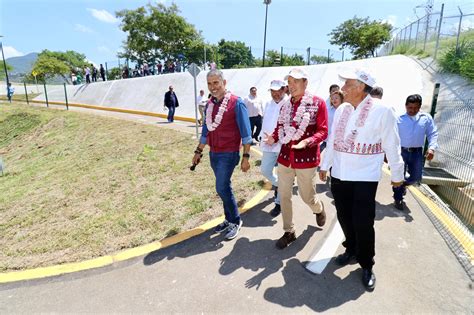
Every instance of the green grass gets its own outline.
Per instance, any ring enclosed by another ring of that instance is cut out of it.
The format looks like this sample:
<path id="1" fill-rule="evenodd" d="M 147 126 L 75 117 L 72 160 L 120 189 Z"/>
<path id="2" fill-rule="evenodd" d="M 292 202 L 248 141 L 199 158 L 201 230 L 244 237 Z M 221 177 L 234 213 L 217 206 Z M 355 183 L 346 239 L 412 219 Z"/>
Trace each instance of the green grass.
<path id="1" fill-rule="evenodd" d="M 223 214 L 221 202 L 214 189 L 214 177 L 206 154 L 194 173 L 189 170 L 196 141 L 186 134 L 155 126 L 67 111 L 38 108 L 16 103 L 0 103 L 0 153 L 5 165 L 5 173 L 0 180 L 0 271 L 15 270 L 88 259 L 158 240 L 191 228 Z M 261 187 L 259 169 L 253 163 L 250 173 L 243 174 L 237 167 L 232 180 L 235 193 L 240 205 L 251 198 Z"/>
<path id="2" fill-rule="evenodd" d="M 26 101 L 26 95 L 24 94 L 15 93 L 12 98 L 12 101 Z M 29 93 L 28 96 L 28 100 L 30 100 L 30 101 L 39 95 L 41 94 L 39 93 Z M 0 100 L 2 100 L 7 101 L 8 99 L 6 95 L 0 95 Z"/>
<path id="3" fill-rule="evenodd" d="M 456 52 L 456 37 L 440 38 L 437 55 L 437 59 L 442 67 L 443 71 L 448 72 L 455 73 L 474 81 L 474 54 L 472 51 L 472 47 L 474 44 L 474 30 L 470 30 L 460 34 L 459 41 L 459 48 L 462 53 Z M 410 45 L 406 43 L 401 44 L 394 48 L 392 54 L 414 55 L 420 58 L 434 57 L 436 46 L 436 37 L 432 37 L 427 40 L 425 47 L 424 46 L 424 40 L 418 40 L 416 47 L 413 40 Z"/>

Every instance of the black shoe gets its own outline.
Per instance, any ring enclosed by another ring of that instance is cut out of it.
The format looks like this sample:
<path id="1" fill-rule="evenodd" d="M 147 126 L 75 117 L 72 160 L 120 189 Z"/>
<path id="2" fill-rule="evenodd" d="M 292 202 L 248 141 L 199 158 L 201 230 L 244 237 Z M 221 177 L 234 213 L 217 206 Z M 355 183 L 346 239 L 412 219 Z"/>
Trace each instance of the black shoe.
<path id="1" fill-rule="evenodd" d="M 340 266 L 344 266 L 346 265 L 357 261 L 357 259 L 355 255 L 347 251 L 342 254 L 338 255 L 335 260 L 336 264 Z"/>
<path id="2" fill-rule="evenodd" d="M 394 203 L 394 207 L 399 210 L 401 211 L 405 210 L 404 209 L 403 201 L 401 200 L 395 200 Z"/>
<path id="3" fill-rule="evenodd" d="M 373 291 L 375 288 L 376 283 L 376 279 L 375 275 L 372 270 L 367 269 L 363 269 L 363 273 L 362 280 L 364 285 L 368 291 Z"/>
<path id="4" fill-rule="evenodd" d="M 280 249 L 284 249 L 285 248 L 290 244 L 296 240 L 296 236 L 294 232 L 285 232 L 283 236 L 276 242 L 276 247 Z"/>
<path id="5" fill-rule="evenodd" d="M 275 204 L 275 207 L 270 211 L 270 215 L 273 217 L 277 217 L 281 212 L 281 206 L 279 204 Z"/>
<path id="6" fill-rule="evenodd" d="M 274 194 L 274 198 L 276 199 L 278 195 L 278 189 L 279 188 L 275 187 Z"/>

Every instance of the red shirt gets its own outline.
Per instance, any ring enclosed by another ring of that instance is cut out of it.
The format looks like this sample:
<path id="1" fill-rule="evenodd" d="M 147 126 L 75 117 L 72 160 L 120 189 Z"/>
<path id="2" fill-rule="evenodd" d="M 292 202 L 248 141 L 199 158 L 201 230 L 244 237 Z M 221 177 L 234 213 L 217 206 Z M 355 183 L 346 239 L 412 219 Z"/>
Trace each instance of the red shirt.
<path id="1" fill-rule="evenodd" d="M 313 105 L 306 105 L 306 111 L 310 111 L 310 122 L 303 135 L 299 140 L 295 141 L 292 140 L 286 144 L 282 144 L 281 150 L 278 159 L 278 163 L 290 168 L 300 169 L 318 167 L 320 160 L 320 151 L 319 144 L 327 138 L 328 131 L 327 120 L 328 122 L 326 105 L 324 100 L 317 96 L 313 96 Z M 293 127 L 298 128 L 299 126 L 293 120 L 302 98 L 300 98 L 295 102 L 292 97 L 291 101 L 292 107 L 291 116 L 291 120 Z M 306 148 L 297 150 L 291 148 L 291 146 L 296 144 L 305 139 L 309 140 Z M 279 141 L 278 130 L 282 125 L 279 121 L 272 135 L 276 142 Z M 311 107 L 317 106 L 317 111 L 315 112 Z"/>

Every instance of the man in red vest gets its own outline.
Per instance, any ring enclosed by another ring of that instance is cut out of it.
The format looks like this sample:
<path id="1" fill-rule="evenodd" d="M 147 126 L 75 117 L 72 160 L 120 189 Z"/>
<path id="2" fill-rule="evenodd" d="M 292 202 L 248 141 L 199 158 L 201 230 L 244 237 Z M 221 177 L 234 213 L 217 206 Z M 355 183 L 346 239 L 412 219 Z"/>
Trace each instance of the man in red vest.
<path id="1" fill-rule="evenodd" d="M 230 240 L 236 237 L 241 227 L 242 223 L 231 185 L 231 176 L 240 159 L 239 152 L 242 142 L 243 146 L 243 152 L 241 164 L 241 171 L 246 172 L 250 169 L 249 154 L 252 137 L 246 106 L 241 99 L 225 89 L 226 83 L 223 74 L 220 70 L 214 69 L 207 73 L 208 88 L 212 96 L 205 107 L 205 115 L 200 142 L 197 147 L 192 161 L 193 165 L 199 164 L 206 143 L 210 148 L 210 162 L 216 178 L 216 190 L 223 202 L 225 218 L 224 222 L 218 225 L 214 230 L 219 233 L 226 233 L 225 238 Z"/>
<path id="2" fill-rule="evenodd" d="M 316 216 L 316 222 L 318 226 L 324 226 L 326 219 L 326 215 L 323 204 L 318 198 L 315 191 L 316 177 L 316 169 L 320 161 L 320 143 L 327 138 L 327 111 L 325 102 L 322 98 L 313 95 L 306 91 L 308 80 L 308 74 L 302 68 L 293 68 L 286 77 L 291 97 L 290 101 L 282 105 L 277 126 L 272 134 L 266 134 L 265 142 L 270 145 L 279 141 L 282 145 L 278 160 L 278 191 L 280 197 L 284 234 L 275 244 L 279 249 L 283 249 L 296 240 L 296 236 L 293 221 L 293 212 L 291 199 L 294 180 L 296 176 L 299 193 L 302 199 L 310 208 Z"/>

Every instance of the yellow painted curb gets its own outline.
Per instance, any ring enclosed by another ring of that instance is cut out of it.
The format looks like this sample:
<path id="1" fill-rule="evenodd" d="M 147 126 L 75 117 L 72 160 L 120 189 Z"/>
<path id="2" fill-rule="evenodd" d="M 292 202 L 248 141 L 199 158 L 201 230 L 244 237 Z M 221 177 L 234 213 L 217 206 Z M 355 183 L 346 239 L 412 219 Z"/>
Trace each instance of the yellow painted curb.
<path id="1" fill-rule="evenodd" d="M 140 115 L 147 116 L 157 117 L 167 119 L 167 114 L 162 114 L 151 112 L 142 111 L 126 109 L 94 105 L 83 104 L 75 103 L 68 103 L 68 106 L 99 110 L 124 113 Z M 197 119 L 188 117 L 178 116 L 174 116 L 174 119 L 183 121 L 195 123 Z M 52 101 L 48 101 L 49 104 L 58 105 L 62 105 L 66 106 L 66 103 L 62 102 Z M 29 102 L 35 103 L 46 104 L 46 101 L 32 100 Z"/>
<path id="2" fill-rule="evenodd" d="M 409 191 L 422 201 L 430 210 L 435 216 L 446 228 L 451 234 L 460 244 L 468 255 L 472 265 L 474 265 L 474 245 L 469 238 L 464 235 L 460 230 L 457 223 L 449 216 L 434 202 L 429 198 L 424 195 L 419 189 L 413 186 L 408 186 Z M 390 176 L 390 171 L 384 163 L 383 171 Z"/>
<path id="3" fill-rule="evenodd" d="M 178 234 L 159 241 L 126 250 L 110 255 L 75 263 L 68 263 L 60 265 L 51 266 L 25 270 L 5 273 L 0 273 L 0 283 L 6 283 L 44 278 L 102 267 L 118 262 L 148 254 L 149 253 L 178 243 L 203 233 L 219 224 L 224 220 L 224 216 L 220 216 L 195 228 Z M 271 189 L 271 182 L 266 182 L 260 191 L 251 199 L 247 202 L 239 209 L 240 213 L 244 213 L 261 202 Z M 253 148 L 250 149 L 255 153 L 261 156 L 261 152 Z"/>

